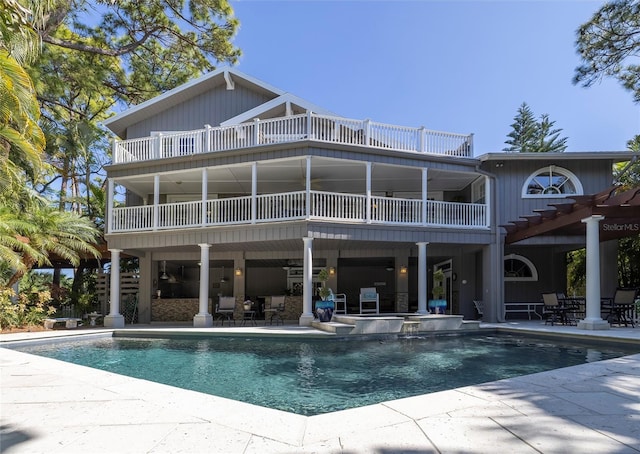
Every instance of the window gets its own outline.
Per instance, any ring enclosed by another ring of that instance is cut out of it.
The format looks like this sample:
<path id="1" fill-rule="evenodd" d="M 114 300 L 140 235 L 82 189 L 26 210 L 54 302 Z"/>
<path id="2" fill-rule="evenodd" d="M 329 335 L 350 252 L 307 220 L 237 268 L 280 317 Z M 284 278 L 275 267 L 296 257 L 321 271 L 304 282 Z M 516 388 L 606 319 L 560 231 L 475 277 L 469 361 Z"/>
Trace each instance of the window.
<path id="1" fill-rule="evenodd" d="M 510 254 L 504 257 L 504 281 L 538 281 L 538 275 L 537 270 L 531 261 L 524 257 L 514 254 Z"/>
<path id="2" fill-rule="evenodd" d="M 522 189 L 522 197 L 528 198 L 535 197 L 547 198 L 562 197 L 573 195 L 583 195 L 583 189 L 579 179 L 569 170 L 551 165 L 536 171 L 528 178 Z"/>

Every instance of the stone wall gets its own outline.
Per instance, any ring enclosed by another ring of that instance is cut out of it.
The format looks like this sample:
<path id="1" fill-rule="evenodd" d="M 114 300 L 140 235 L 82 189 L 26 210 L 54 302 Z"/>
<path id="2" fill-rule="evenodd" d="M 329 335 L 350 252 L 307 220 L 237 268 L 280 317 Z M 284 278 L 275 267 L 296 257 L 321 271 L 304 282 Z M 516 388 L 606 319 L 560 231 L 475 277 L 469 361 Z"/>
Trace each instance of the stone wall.
<path id="1" fill-rule="evenodd" d="M 155 298 L 151 302 L 151 322 L 162 322 L 193 321 L 194 316 L 199 312 L 199 298 L 164 298 L 159 299 Z M 208 310 L 211 314 L 212 307 L 211 300 L 209 300 Z"/>

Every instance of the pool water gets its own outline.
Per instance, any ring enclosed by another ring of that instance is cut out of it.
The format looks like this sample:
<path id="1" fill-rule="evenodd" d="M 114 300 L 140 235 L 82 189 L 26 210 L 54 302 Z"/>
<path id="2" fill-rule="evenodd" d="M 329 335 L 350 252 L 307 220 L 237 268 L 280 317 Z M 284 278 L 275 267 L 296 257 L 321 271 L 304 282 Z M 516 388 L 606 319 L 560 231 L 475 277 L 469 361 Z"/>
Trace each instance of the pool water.
<path id="1" fill-rule="evenodd" d="M 457 337 L 453 336 L 385 340 L 317 340 L 222 337 L 177 339 L 104 338 L 92 341 L 74 341 L 18 348 L 18 350 L 134 377 L 304 415 L 313 415 L 372 404 L 394 399 L 418 395 L 637 353 L 640 346 L 612 348 L 602 344 L 591 345 L 576 341 L 539 339 L 512 335 L 466 335 Z"/>

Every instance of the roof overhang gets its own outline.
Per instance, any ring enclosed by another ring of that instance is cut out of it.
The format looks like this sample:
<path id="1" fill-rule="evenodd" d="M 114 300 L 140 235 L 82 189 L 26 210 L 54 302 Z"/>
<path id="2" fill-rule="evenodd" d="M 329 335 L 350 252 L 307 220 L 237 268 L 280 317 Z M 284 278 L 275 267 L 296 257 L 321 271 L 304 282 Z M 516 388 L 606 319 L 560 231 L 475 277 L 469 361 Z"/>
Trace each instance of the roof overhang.
<path id="1" fill-rule="evenodd" d="M 576 152 L 539 153 L 496 152 L 483 154 L 476 157 L 482 162 L 507 161 L 524 161 L 522 160 L 548 162 L 552 160 L 557 161 L 590 160 L 611 160 L 614 162 L 622 162 L 631 160 L 639 154 L 631 151 L 574 151 Z"/>
<path id="2" fill-rule="evenodd" d="M 260 92 L 266 93 L 275 97 L 285 94 L 283 90 L 245 74 L 233 68 L 222 67 L 146 101 L 130 108 L 104 121 L 104 125 L 120 137 L 124 137 L 127 127 L 145 119 L 160 110 L 164 110 L 192 98 L 217 86 L 224 85 L 228 90 L 232 90 L 238 82 Z"/>
<path id="3" fill-rule="evenodd" d="M 618 186 L 614 186 L 597 194 L 580 196 L 573 196 L 564 203 L 549 204 L 549 208 L 536 210 L 530 215 L 524 216 L 520 219 L 501 226 L 507 231 L 505 243 L 510 244 L 541 235 L 585 235 L 586 224 L 581 221 L 592 216 L 603 216 L 600 226 L 600 241 L 604 241 L 631 236 L 640 235 L 640 187 L 625 189 Z"/>

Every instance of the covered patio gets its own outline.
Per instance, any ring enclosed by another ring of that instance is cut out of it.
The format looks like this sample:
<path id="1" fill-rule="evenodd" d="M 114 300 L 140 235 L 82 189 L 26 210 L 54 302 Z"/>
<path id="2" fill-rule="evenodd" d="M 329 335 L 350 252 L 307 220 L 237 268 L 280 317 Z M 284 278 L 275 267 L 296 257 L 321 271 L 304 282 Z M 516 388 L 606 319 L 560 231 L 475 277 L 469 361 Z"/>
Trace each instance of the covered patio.
<path id="1" fill-rule="evenodd" d="M 591 330 L 602 330 L 611 328 L 609 323 L 601 318 L 600 262 L 599 242 L 640 235 L 640 187 L 626 188 L 619 186 L 614 186 L 594 195 L 573 196 L 565 203 L 550 204 L 549 208 L 534 210 L 534 213 L 502 226 L 506 231 L 505 244 L 513 244 L 540 235 L 577 235 L 586 236 L 586 317 L 578 323 L 578 329 Z"/>

